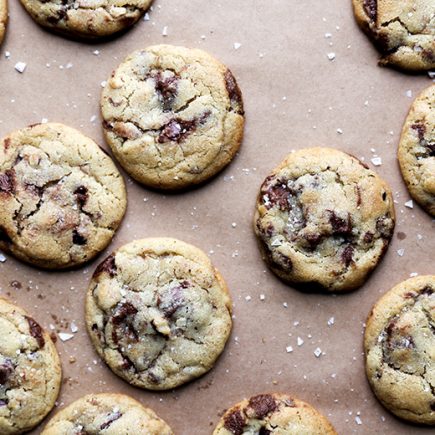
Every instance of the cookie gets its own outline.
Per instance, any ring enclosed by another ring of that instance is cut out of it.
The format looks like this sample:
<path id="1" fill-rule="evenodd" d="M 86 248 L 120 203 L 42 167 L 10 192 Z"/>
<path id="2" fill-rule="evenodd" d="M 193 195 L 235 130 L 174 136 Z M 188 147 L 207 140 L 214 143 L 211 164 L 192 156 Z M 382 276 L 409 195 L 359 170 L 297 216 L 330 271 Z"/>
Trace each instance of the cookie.
<path id="1" fill-rule="evenodd" d="M 409 279 L 396 286 L 382 297 L 374 306 L 367 321 L 364 342 L 366 361 L 366 371 L 369 382 L 379 401 L 396 416 L 415 423 L 430 425 L 435 425 L 435 276 L 422 276 Z"/>
<path id="2" fill-rule="evenodd" d="M 246 434 L 267 435 L 271 434 L 282 435 L 336 435 L 335 430 L 326 418 L 308 404 L 302 401 L 283 394 L 273 394 L 263 394 L 252 397 L 248 400 L 244 400 L 231 408 L 224 414 L 212 435 L 241 435 Z"/>
<path id="3" fill-rule="evenodd" d="M 358 24 L 373 41 L 382 55 L 380 64 L 391 66 L 407 71 L 414 72 L 425 71 L 435 68 L 435 5 L 433 0 L 394 0 L 353 0 L 354 12 Z"/>
<path id="4" fill-rule="evenodd" d="M 1 435 L 20 434 L 31 429 L 41 422 L 53 407 L 57 398 L 61 383 L 61 369 L 59 357 L 52 341 L 49 336 L 33 318 L 20 308 L 0 298 L 0 431 Z"/>
<path id="5" fill-rule="evenodd" d="M 432 85 L 421 93 L 414 102 L 411 108 L 403 128 L 398 151 L 398 157 L 403 178 L 412 197 L 429 213 L 435 217 L 435 85 Z"/>
<path id="6" fill-rule="evenodd" d="M 326 148 L 311 148 L 297 151 L 289 155 L 263 182 L 257 201 L 255 216 L 255 230 L 263 256 L 273 271 L 285 281 L 312 289 L 318 287 L 335 292 L 355 289 L 363 284 L 369 274 L 376 266 L 385 252 L 392 236 L 395 222 L 393 201 L 390 189 L 384 181 L 364 164 L 352 156 L 337 150 Z"/>
<path id="7" fill-rule="evenodd" d="M 101 103 L 105 136 L 115 156 L 127 172 L 138 181 L 150 187 L 161 189 L 180 189 L 203 182 L 224 168 L 232 159 L 240 146 L 243 134 L 244 118 L 242 96 L 235 79 L 229 69 L 203 51 L 167 45 L 157 45 L 133 53 L 115 70 L 103 91 Z"/>
<path id="8" fill-rule="evenodd" d="M 91 259 L 109 244 L 124 215 L 126 208 L 126 194 L 124 182 L 113 162 L 96 143 L 76 130 L 61 124 L 49 123 L 31 126 L 12 133 L 0 141 L 0 249 L 9 252 L 21 260 L 44 268 L 55 269 L 77 266 Z"/>
<path id="9" fill-rule="evenodd" d="M 67 435 L 84 434 L 131 435 L 173 435 L 172 429 L 150 409 L 144 407 L 137 401 L 128 396 L 121 394 L 90 394 L 74 402 L 56 414 L 50 421 L 40 435 Z"/>
<path id="10" fill-rule="evenodd" d="M 126 29 L 130 27 L 138 21 L 151 4 L 153 0 L 39 0 L 20 0 L 27 11 L 36 22 L 44 27 L 66 35 L 87 39 L 106 37 Z"/>
<path id="11" fill-rule="evenodd" d="M 231 330 L 231 300 L 225 283 L 206 255 L 197 248 L 180 241 L 168 238 L 156 238 L 135 241 L 120 248 L 99 265 L 94 274 L 88 291 L 86 303 L 86 322 L 89 335 L 98 353 L 116 374 L 135 386 L 152 390 L 164 390 L 174 388 L 200 376 L 210 370 L 223 350 Z"/>
<path id="12" fill-rule="evenodd" d="M 8 5 L 7 0 L 0 0 L 0 44 L 1 44 L 4 38 L 8 16 Z"/>

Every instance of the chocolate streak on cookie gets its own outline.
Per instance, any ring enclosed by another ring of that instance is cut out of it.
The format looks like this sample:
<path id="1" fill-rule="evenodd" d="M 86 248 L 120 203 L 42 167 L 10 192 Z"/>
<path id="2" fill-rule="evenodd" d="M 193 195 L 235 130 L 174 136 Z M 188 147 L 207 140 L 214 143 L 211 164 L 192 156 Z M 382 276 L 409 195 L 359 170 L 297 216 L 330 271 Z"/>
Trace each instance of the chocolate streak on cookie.
<path id="1" fill-rule="evenodd" d="M 163 111 L 166 112 L 171 111 L 173 103 L 177 95 L 178 91 L 178 85 L 179 77 L 175 75 L 168 77 L 163 77 L 161 70 L 154 75 L 152 75 L 155 81 L 155 88 L 163 106 Z"/>
<path id="2" fill-rule="evenodd" d="M 10 194 L 14 193 L 16 184 L 15 176 L 15 172 L 13 169 L 9 169 L 4 172 L 5 173 L 0 174 L 0 193 L 3 193 Z"/>
<path id="3" fill-rule="evenodd" d="M 6 359 L 4 363 L 0 365 L 0 385 L 5 385 L 14 371 L 14 367 L 11 360 L 7 359 Z"/>
<path id="4" fill-rule="evenodd" d="M 93 275 L 93 278 L 95 278 L 102 273 L 108 273 L 111 278 L 113 278 L 117 273 L 117 267 L 115 261 L 115 257 L 113 254 L 108 257 L 101 263 L 98 266 L 95 271 Z"/>
<path id="5" fill-rule="evenodd" d="M 118 411 L 110 415 L 109 415 L 107 420 L 100 426 L 100 430 L 104 430 L 110 427 L 112 423 L 122 417 L 122 414 Z"/>
<path id="6" fill-rule="evenodd" d="M 233 75 L 228 68 L 224 75 L 225 79 L 225 83 L 226 87 L 230 100 L 232 109 L 238 114 L 243 115 L 244 113 L 243 103 L 242 96 L 240 89 Z"/>
<path id="7" fill-rule="evenodd" d="M 45 344 L 45 340 L 44 340 L 42 328 L 40 326 L 34 319 L 28 316 L 25 316 L 26 319 L 29 325 L 29 331 L 31 336 L 35 338 L 40 348 L 43 348 Z"/>
<path id="8" fill-rule="evenodd" d="M 364 8 L 367 14 L 371 21 L 375 22 L 377 18 L 377 0 L 364 0 Z"/>
<path id="9" fill-rule="evenodd" d="M 83 185 L 78 187 L 77 188 L 74 192 L 74 195 L 76 195 L 77 201 L 80 207 L 83 207 L 86 203 L 88 199 L 88 189 L 84 186 Z"/>
<path id="10" fill-rule="evenodd" d="M 115 344 L 118 344 L 119 341 L 117 331 L 120 327 L 124 327 L 124 333 L 126 333 L 128 337 L 134 341 L 138 341 L 139 339 L 138 334 L 131 322 L 129 318 L 136 315 L 138 311 L 130 302 L 123 302 L 116 307 L 114 315 L 112 317 L 113 328 L 112 333 L 112 339 Z"/>

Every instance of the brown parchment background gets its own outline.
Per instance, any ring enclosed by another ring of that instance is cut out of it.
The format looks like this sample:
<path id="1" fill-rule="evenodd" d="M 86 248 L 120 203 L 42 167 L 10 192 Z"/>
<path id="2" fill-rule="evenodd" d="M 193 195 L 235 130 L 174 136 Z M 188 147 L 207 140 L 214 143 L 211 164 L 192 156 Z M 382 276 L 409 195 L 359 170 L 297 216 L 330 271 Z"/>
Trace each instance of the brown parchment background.
<path id="1" fill-rule="evenodd" d="M 71 320 L 78 324 L 79 331 L 69 342 L 56 341 L 62 358 L 64 379 L 59 407 L 91 392 L 125 392 L 151 407 L 180 434 L 210 434 L 223 410 L 246 396 L 269 391 L 286 392 L 307 401 L 328 416 L 340 434 L 394 434 L 427 433 L 431 430 L 402 423 L 381 407 L 369 389 L 363 368 L 362 343 L 363 324 L 371 307 L 381 294 L 414 272 L 425 274 L 434 273 L 434 221 L 416 205 L 413 210 L 403 207 L 409 198 L 397 165 L 396 150 L 402 123 L 412 101 L 405 93 L 410 89 L 414 96 L 432 82 L 426 75 L 412 76 L 377 66 L 378 54 L 353 20 L 350 0 L 220 0 L 156 0 L 148 22 L 140 21 L 132 30 L 111 41 L 97 44 L 78 43 L 50 34 L 34 23 L 16 0 L 10 0 L 10 21 L 0 60 L 0 136 L 44 118 L 72 125 L 104 146 L 99 115 L 100 84 L 129 52 L 156 43 L 170 43 L 205 49 L 230 66 L 244 94 L 247 121 L 245 139 L 238 157 L 224 172 L 203 187 L 187 193 L 170 195 L 150 191 L 128 179 L 129 211 L 108 252 L 132 240 L 149 236 L 174 236 L 206 250 L 227 281 L 234 300 L 234 331 L 223 355 L 209 375 L 172 392 L 156 393 L 136 389 L 119 379 L 97 358 L 84 329 L 83 302 L 89 278 L 102 256 L 86 267 L 71 272 L 45 272 L 24 265 L 9 256 L 0 266 L 0 294 L 25 307 L 44 327 L 68 332 Z M 396 199 L 397 225 L 393 241 L 387 255 L 365 286 L 355 293 L 343 295 L 303 294 L 283 284 L 265 267 L 258 252 L 251 225 L 256 193 L 264 177 L 293 149 L 321 145 L 339 148 L 369 161 L 374 147 L 384 163 L 376 169 L 391 185 Z M 28 63 L 23 75 L 13 69 L 17 61 Z M 319 346 L 326 354 L 317 359 L 312 352 Z M 329 52 L 337 53 L 334 62 L 326 59 Z M 305 341 L 302 347 L 295 345 L 298 335 Z M 20 281 L 22 289 L 13 288 L 11 281 Z M 334 315 L 335 325 L 327 327 L 327 320 Z M 162 27 L 168 26 L 168 37 L 162 37 Z M 407 235 L 403 241 L 397 237 L 399 231 Z M 363 425 L 354 421 L 358 411 Z M 243 45 L 236 51 L 233 46 L 236 41 Z M 402 248 L 406 249 L 402 258 L 396 252 Z M 293 353 L 285 353 L 288 345 L 293 346 Z M 10 60 L 4 56 L 6 50 L 11 52 Z M 70 356 L 77 358 L 74 364 L 69 363 Z M 31 433 L 39 434 L 42 425 Z"/>

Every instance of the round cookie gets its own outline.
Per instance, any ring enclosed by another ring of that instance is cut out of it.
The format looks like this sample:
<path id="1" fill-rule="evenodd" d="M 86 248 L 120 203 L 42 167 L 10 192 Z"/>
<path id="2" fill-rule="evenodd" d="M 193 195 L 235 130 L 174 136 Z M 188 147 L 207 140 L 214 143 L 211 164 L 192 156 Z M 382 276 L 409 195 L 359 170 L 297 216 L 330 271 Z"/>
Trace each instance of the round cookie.
<path id="1" fill-rule="evenodd" d="M 166 45 L 157 45 L 133 53 L 115 70 L 103 91 L 101 103 L 105 136 L 114 154 L 126 171 L 138 181 L 150 187 L 162 189 L 180 189 L 203 182 L 224 168 L 232 159 L 239 148 L 242 140 L 244 121 L 242 96 L 231 71 L 204 51 Z"/>
<path id="2" fill-rule="evenodd" d="M 435 6 L 433 0 L 394 0 L 353 0 L 354 12 L 358 24 L 373 41 L 382 55 L 380 64 L 392 66 L 407 71 L 416 72 L 429 70 L 435 68 Z"/>
<path id="3" fill-rule="evenodd" d="M 128 396 L 121 394 L 91 394 L 77 400 L 56 414 L 42 431 L 41 435 L 105 434 L 110 435 L 173 435 L 172 429 L 150 409 L 144 407 L 137 401 Z"/>
<path id="4" fill-rule="evenodd" d="M 385 294 L 374 306 L 367 321 L 364 342 L 366 358 L 366 371 L 369 382 L 377 397 L 384 406 L 397 416 L 409 421 L 421 424 L 435 425 L 435 276 L 420 276 L 404 281 Z"/>
<path id="5" fill-rule="evenodd" d="M 244 400 L 226 411 L 212 435 L 233 435 L 252 434 L 265 435 L 269 434 L 284 435 L 336 435 L 336 431 L 325 417 L 308 404 L 302 401 L 283 394 L 263 394 L 252 397 L 248 400 Z"/>
<path id="6" fill-rule="evenodd" d="M 61 383 L 61 369 L 59 357 L 52 341 L 47 333 L 41 328 L 39 324 L 22 309 L 0 298 L 0 431 L 1 435 L 19 434 L 28 431 L 41 422 L 53 407 L 57 398 Z"/>
<path id="7" fill-rule="evenodd" d="M 7 0 L 0 0 L 0 44 L 1 44 L 4 38 L 8 16 L 8 5 Z"/>
<path id="8" fill-rule="evenodd" d="M 86 321 L 88 332 L 97 351 L 113 371 L 132 385 L 152 390 L 164 390 L 174 388 L 200 376 L 210 370 L 223 350 L 231 330 L 231 302 L 227 287 L 218 271 L 214 268 L 206 255 L 197 248 L 180 241 L 168 238 L 156 238 L 135 241 L 120 248 L 98 266 L 91 281 L 86 300 Z"/>
<path id="9" fill-rule="evenodd" d="M 153 0 L 20 0 L 27 11 L 36 22 L 42 26 L 60 33 L 81 38 L 90 39 L 104 37 L 117 33 L 130 27 L 138 21 L 151 4 Z"/>
<path id="10" fill-rule="evenodd" d="M 289 155 L 263 182 L 257 201 L 254 227 L 263 256 L 273 271 L 285 281 L 295 284 L 302 284 L 309 289 L 319 287 L 332 291 L 352 290 L 362 285 L 371 271 L 375 268 L 388 246 L 394 230 L 394 207 L 390 189 L 382 179 L 356 158 L 340 151 L 327 148 L 310 148 L 297 151 Z"/>
<path id="11" fill-rule="evenodd" d="M 96 143 L 76 130 L 61 124 L 50 123 L 31 126 L 12 133 L 0 141 L 0 249 L 11 253 L 21 260 L 41 267 L 53 269 L 64 268 L 78 265 L 90 260 L 109 244 L 124 215 L 126 208 L 126 194 L 124 182 L 113 162 Z"/>
<path id="12" fill-rule="evenodd" d="M 432 85 L 421 93 L 413 103 L 403 128 L 398 151 L 398 157 L 403 178 L 412 197 L 429 213 L 435 217 L 435 85 Z"/>

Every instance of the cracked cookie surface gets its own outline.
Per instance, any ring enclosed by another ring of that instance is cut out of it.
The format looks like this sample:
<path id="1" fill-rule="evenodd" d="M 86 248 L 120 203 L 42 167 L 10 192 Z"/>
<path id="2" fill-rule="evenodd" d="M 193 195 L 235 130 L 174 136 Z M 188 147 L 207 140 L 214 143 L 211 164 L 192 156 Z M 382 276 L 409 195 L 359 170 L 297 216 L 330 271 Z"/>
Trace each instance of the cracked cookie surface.
<path id="1" fill-rule="evenodd" d="M 151 187 L 163 189 L 179 189 L 203 182 L 224 168 L 232 159 L 240 146 L 243 134 L 244 118 L 242 96 L 234 77 L 227 68 L 204 51 L 166 45 L 158 45 L 134 52 L 115 70 L 103 91 L 101 104 L 104 121 L 103 125 L 106 139 L 116 157 L 127 172 L 138 181 Z"/>
<path id="2" fill-rule="evenodd" d="M 373 391 L 384 406 L 396 415 L 408 421 L 431 425 L 435 425 L 435 276 L 422 276 L 409 279 L 396 286 L 382 297 L 374 306 L 367 321 L 364 342 L 366 357 L 366 372 Z"/>
<path id="3" fill-rule="evenodd" d="M 8 5 L 7 0 L 0 0 L 0 44 L 1 44 L 4 38 L 8 16 Z"/>
<path id="4" fill-rule="evenodd" d="M 1 435 L 19 434 L 28 431 L 39 423 L 53 408 L 59 392 L 61 381 L 61 369 L 59 357 L 52 341 L 48 335 L 33 318 L 20 308 L 0 298 L 0 431 Z"/>
<path id="5" fill-rule="evenodd" d="M 358 23 L 373 41 L 382 54 L 380 65 L 390 65 L 404 70 L 417 72 L 429 70 L 435 68 L 435 0 L 353 0 L 354 12 Z"/>
<path id="6" fill-rule="evenodd" d="M 283 394 L 262 394 L 252 397 L 248 400 L 242 401 L 226 411 L 212 435 L 267 435 L 271 434 L 280 435 L 336 435 L 335 430 L 326 418 L 308 404 L 302 401 Z"/>
<path id="7" fill-rule="evenodd" d="M 97 351 L 113 371 L 132 385 L 153 390 L 163 390 L 176 387 L 200 376 L 210 370 L 223 349 L 231 331 L 231 301 L 224 281 L 203 252 L 192 246 L 178 240 L 166 238 L 140 240 L 127 244 L 113 253 L 96 269 L 89 288 L 86 303 L 86 320 L 88 332 Z"/>
<path id="8" fill-rule="evenodd" d="M 21 0 L 21 2 L 30 15 L 38 24 L 61 33 L 82 38 L 95 38 L 108 36 L 121 31 L 131 26 L 138 21 L 151 4 L 153 0 Z"/>
<path id="9" fill-rule="evenodd" d="M 124 215 L 126 207 L 126 194 L 124 182 L 114 163 L 97 144 L 76 130 L 61 124 L 49 123 L 28 127 L 10 134 L 0 141 L 0 249 L 11 253 L 19 259 L 44 268 L 64 268 L 79 265 L 91 259 L 109 244 Z"/>
<path id="10" fill-rule="evenodd" d="M 421 93 L 413 103 L 403 128 L 398 151 L 398 157 L 403 178 L 412 197 L 429 213 L 435 217 L 435 85 L 432 85 Z"/>
<path id="11" fill-rule="evenodd" d="M 262 254 L 274 273 L 288 282 L 315 288 L 319 286 L 330 291 L 342 291 L 354 289 L 362 285 L 371 271 L 375 268 L 388 246 L 394 230 L 394 207 L 390 189 L 382 179 L 356 158 L 340 151 L 327 148 L 310 148 L 297 151 L 289 155 L 263 182 L 257 199 L 254 226 Z"/>
<path id="12" fill-rule="evenodd" d="M 91 394 L 77 400 L 56 414 L 50 421 L 40 435 L 73 435 L 90 434 L 97 435 L 101 434 L 112 435 L 173 435 L 172 429 L 149 408 L 145 408 L 142 404 L 128 396 L 121 394 Z"/>

